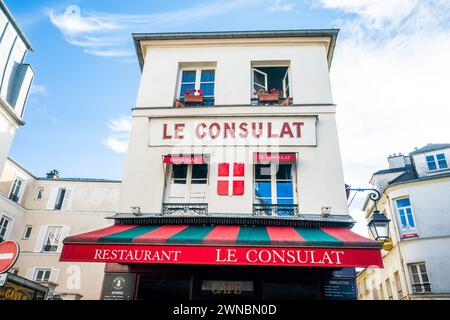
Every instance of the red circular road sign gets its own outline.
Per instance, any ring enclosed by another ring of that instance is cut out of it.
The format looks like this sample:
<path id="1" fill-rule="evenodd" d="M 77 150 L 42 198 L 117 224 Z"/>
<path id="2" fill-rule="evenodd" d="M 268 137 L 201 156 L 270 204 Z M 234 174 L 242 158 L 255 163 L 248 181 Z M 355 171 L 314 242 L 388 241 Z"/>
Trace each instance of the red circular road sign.
<path id="1" fill-rule="evenodd" d="M 3 273 L 7 271 L 13 266 L 17 259 L 19 254 L 19 247 L 17 243 L 13 241 L 8 240 L 1 243 L 0 244 L 0 273 Z"/>

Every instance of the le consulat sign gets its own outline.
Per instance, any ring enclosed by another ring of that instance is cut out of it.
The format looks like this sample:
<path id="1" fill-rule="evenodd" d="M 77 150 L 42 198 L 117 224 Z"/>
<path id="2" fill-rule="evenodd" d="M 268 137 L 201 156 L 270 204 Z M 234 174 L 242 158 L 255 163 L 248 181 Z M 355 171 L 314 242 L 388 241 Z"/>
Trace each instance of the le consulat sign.
<path id="1" fill-rule="evenodd" d="M 150 146 L 168 146 L 175 145 L 182 146 L 247 145 L 287 145 L 316 146 L 316 122 L 317 118 L 313 116 L 291 117 L 218 117 L 188 118 L 154 118 L 150 119 Z"/>

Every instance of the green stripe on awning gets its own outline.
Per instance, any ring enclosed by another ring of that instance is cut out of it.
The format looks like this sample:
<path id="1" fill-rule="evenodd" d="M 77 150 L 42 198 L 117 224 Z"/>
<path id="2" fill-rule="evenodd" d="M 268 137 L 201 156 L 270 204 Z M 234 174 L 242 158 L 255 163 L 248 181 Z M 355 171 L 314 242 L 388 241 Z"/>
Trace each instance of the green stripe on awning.
<path id="1" fill-rule="evenodd" d="M 167 243 L 183 243 L 194 244 L 201 243 L 206 236 L 216 227 L 212 226 L 206 226 L 192 225 L 180 232 L 167 239 Z"/>
<path id="2" fill-rule="evenodd" d="M 99 238 L 98 241 L 100 243 L 130 243 L 132 242 L 134 238 L 152 231 L 160 227 L 159 225 L 139 225 L 134 228 L 110 235 Z"/>
<path id="3" fill-rule="evenodd" d="M 265 226 L 256 226 L 252 227 L 246 226 L 241 226 L 236 240 L 236 244 L 250 244 L 254 243 L 259 244 L 270 244 L 271 242 L 269 235 Z"/>
<path id="4" fill-rule="evenodd" d="M 322 246 L 326 245 L 339 246 L 345 246 L 343 241 L 332 236 L 325 232 L 319 228 L 311 228 L 293 227 L 307 243 L 309 245 L 318 245 Z"/>

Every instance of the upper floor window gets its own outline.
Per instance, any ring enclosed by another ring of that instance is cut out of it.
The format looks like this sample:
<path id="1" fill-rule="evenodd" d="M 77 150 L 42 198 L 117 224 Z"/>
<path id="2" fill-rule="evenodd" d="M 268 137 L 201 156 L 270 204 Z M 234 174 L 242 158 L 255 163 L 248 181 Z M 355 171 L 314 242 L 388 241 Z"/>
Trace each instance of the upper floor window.
<path id="1" fill-rule="evenodd" d="M 296 203 L 296 172 L 295 164 L 291 163 L 287 164 L 275 163 L 275 162 L 267 164 L 254 164 L 254 214 L 260 214 L 264 213 L 270 215 L 295 215 L 297 206 Z"/>
<path id="2" fill-rule="evenodd" d="M 253 104 L 286 104 L 286 105 L 290 104 L 290 90 L 289 71 L 289 67 L 285 66 L 262 66 L 260 67 L 256 66 L 252 68 L 252 100 Z"/>
<path id="3" fill-rule="evenodd" d="M 36 198 L 38 200 L 42 199 L 43 194 L 44 190 L 45 189 L 41 187 L 37 189 Z"/>
<path id="4" fill-rule="evenodd" d="M 61 210 L 64 200 L 66 193 L 66 189 L 64 188 L 59 188 L 57 196 L 54 209 L 57 210 Z"/>
<path id="5" fill-rule="evenodd" d="M 391 285 L 390 280 L 389 278 L 385 280 L 387 295 L 389 300 L 392 300 L 393 298 L 392 288 Z"/>
<path id="6" fill-rule="evenodd" d="M 415 221 L 413 214 L 410 198 L 404 198 L 395 200 L 397 210 L 401 225 L 400 228 L 400 236 L 403 238 L 417 237 L 417 233 Z"/>
<path id="7" fill-rule="evenodd" d="M 33 280 L 39 282 L 45 282 L 49 281 L 52 269 L 42 268 L 36 268 L 35 272 L 33 276 Z"/>
<path id="8" fill-rule="evenodd" d="M 11 223 L 11 219 L 4 215 L 1 215 L 0 218 L 0 243 L 8 239 Z"/>
<path id="9" fill-rule="evenodd" d="M 431 288 L 429 279 L 426 268 L 425 263 L 416 263 L 414 264 L 408 264 L 409 268 L 411 277 L 411 281 L 414 294 L 415 293 L 429 293 L 431 292 Z"/>
<path id="10" fill-rule="evenodd" d="M 397 270 L 394 274 L 394 281 L 397 291 L 398 299 L 402 299 L 403 298 L 403 294 L 402 285 L 400 279 L 399 273 Z"/>
<path id="11" fill-rule="evenodd" d="M 179 96 L 180 100 L 186 104 L 195 105 L 214 105 L 215 69 L 206 68 L 208 69 L 198 68 L 195 69 L 185 69 L 181 71 L 181 76 L 179 90 Z"/>
<path id="12" fill-rule="evenodd" d="M 23 235 L 23 239 L 25 240 L 30 238 L 32 230 L 32 226 L 29 226 L 29 225 L 25 227 L 25 230 Z"/>
<path id="13" fill-rule="evenodd" d="M 23 184 L 23 180 L 19 178 L 16 178 L 14 181 L 10 194 L 9 199 L 10 199 L 15 202 L 19 202 L 19 199 L 21 188 Z"/>
<path id="14" fill-rule="evenodd" d="M 45 236 L 43 245 L 42 250 L 44 252 L 56 252 L 58 249 L 61 240 L 62 231 L 62 227 L 56 226 L 51 226 L 53 227 L 48 227 L 47 232 Z"/>
<path id="15" fill-rule="evenodd" d="M 170 178 L 166 186 L 166 201 L 170 203 L 200 203 L 205 201 L 207 188 L 208 166 L 205 162 L 204 164 L 172 164 L 169 168 L 169 176 Z"/>
<path id="16" fill-rule="evenodd" d="M 432 171 L 440 169 L 447 169 L 448 167 L 447 160 L 446 162 L 445 154 L 441 153 L 442 154 L 438 154 L 426 156 L 426 159 L 429 171 Z"/>

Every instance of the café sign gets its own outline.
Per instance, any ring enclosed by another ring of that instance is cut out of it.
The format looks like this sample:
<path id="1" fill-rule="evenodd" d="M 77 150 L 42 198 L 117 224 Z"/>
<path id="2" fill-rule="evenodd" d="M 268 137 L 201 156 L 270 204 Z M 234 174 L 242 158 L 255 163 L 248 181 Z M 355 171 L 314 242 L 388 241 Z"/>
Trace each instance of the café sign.
<path id="1" fill-rule="evenodd" d="M 316 124 L 317 118 L 314 116 L 290 117 L 217 117 L 191 118 L 163 118 L 165 119 L 154 118 L 150 119 L 150 146 L 212 146 L 235 145 L 274 145 L 287 146 L 291 145 L 302 146 L 316 146 Z"/>

